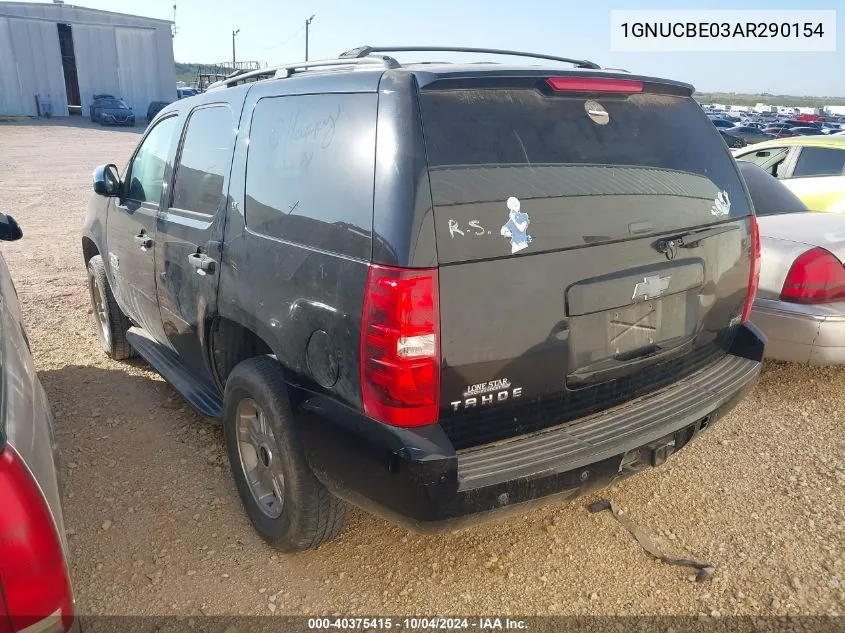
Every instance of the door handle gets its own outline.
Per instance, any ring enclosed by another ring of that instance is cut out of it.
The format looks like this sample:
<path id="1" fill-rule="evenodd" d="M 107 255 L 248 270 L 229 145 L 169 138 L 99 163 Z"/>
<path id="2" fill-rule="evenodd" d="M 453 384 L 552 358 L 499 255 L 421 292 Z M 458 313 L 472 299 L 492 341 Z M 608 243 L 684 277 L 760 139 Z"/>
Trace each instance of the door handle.
<path id="1" fill-rule="evenodd" d="M 153 245 L 153 240 L 144 233 L 141 233 L 135 236 L 134 236 L 136 241 L 139 245 L 142 250 L 150 249 Z"/>
<path id="2" fill-rule="evenodd" d="M 214 274 L 216 267 L 216 261 L 207 255 L 202 253 L 193 253 L 188 255 L 188 259 L 192 267 L 196 269 L 197 273 L 201 275 L 210 274 Z"/>

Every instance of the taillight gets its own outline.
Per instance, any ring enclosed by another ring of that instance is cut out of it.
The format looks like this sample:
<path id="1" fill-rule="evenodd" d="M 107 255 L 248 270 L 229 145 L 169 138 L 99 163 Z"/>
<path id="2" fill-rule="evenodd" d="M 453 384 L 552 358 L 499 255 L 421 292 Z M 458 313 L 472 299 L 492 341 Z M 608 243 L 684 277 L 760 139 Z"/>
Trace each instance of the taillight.
<path id="1" fill-rule="evenodd" d="M 7 623 L 12 633 L 63 633 L 71 628 L 73 620 L 73 601 L 62 546 L 51 512 L 36 482 L 21 458 L 8 443 L 0 452 L 0 600 L 6 612 L 6 622 L 0 624 L 0 632 Z"/>
<path id="2" fill-rule="evenodd" d="M 746 299 L 741 318 L 743 324 L 749 320 L 755 298 L 758 290 L 759 282 L 761 259 L 761 249 L 759 229 L 756 216 L 752 215 L 750 218 L 750 234 L 751 240 L 750 269 L 748 286 Z"/>
<path id="3" fill-rule="evenodd" d="M 624 79 L 581 77 L 553 77 L 547 79 L 548 85 L 555 91 L 592 92 L 621 93 L 641 93 L 643 90 L 643 82 L 634 80 Z"/>
<path id="4" fill-rule="evenodd" d="M 440 383 L 439 298 L 437 269 L 408 269 L 371 265 L 369 272 L 364 305 L 361 344 L 361 379 L 364 410 L 367 415 L 381 422 L 396 426 L 419 426 L 437 422 L 439 415 Z"/>
<path id="5" fill-rule="evenodd" d="M 814 304 L 845 300 L 845 268 L 840 260 L 827 250 L 820 248 L 814 248 L 805 252 L 794 261 L 787 275 L 780 297 L 781 301 L 806 304 Z"/>

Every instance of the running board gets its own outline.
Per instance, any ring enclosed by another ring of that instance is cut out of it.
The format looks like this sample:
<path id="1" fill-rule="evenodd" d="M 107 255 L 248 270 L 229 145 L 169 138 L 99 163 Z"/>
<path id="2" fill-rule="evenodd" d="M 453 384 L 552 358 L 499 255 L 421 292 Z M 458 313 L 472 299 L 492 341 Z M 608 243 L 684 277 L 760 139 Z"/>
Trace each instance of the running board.
<path id="1" fill-rule="evenodd" d="M 210 388 L 196 381 L 184 364 L 178 354 L 174 351 L 152 339 L 142 328 L 133 327 L 128 330 L 126 337 L 130 345 L 174 388 L 184 397 L 187 402 L 201 414 L 220 423 L 222 415 L 222 402 L 218 394 Z"/>

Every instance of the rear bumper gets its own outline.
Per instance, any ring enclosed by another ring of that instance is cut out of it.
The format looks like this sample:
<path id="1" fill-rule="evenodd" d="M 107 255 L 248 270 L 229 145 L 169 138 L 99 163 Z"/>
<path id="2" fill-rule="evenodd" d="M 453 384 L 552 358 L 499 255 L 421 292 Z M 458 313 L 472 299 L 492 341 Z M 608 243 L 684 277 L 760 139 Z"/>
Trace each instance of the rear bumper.
<path id="1" fill-rule="evenodd" d="M 845 313 L 838 314 L 828 306 L 808 306 L 772 300 L 756 300 L 750 319 L 767 337 L 765 356 L 774 360 L 821 365 L 838 364 L 845 363 Z"/>
<path id="2" fill-rule="evenodd" d="M 753 387 L 762 365 L 764 338 L 754 325 L 742 326 L 728 355 L 701 371 L 665 389 L 622 406 L 538 433 L 456 453 L 439 425 L 412 430 L 384 426 L 321 397 L 307 400 L 299 417 L 300 435 L 311 467 L 317 476 L 334 494 L 369 511 L 414 530 L 426 532 L 450 530 L 500 514 L 516 511 L 589 492 L 650 466 L 658 465 L 732 408 Z"/>

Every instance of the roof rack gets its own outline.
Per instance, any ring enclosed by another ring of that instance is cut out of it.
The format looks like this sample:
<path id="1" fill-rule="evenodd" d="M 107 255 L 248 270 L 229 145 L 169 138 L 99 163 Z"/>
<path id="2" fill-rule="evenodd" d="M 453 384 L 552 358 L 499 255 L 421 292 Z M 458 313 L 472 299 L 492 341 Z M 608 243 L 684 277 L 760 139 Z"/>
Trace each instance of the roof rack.
<path id="1" fill-rule="evenodd" d="M 367 65 L 384 67 L 390 69 L 400 68 L 401 64 L 395 58 L 385 55 L 372 55 L 372 53 L 403 52 L 454 52 L 490 54 L 525 57 L 549 60 L 573 64 L 576 68 L 601 69 L 599 65 L 588 60 L 581 60 L 542 54 L 498 49 L 455 47 L 382 47 L 362 46 L 342 53 L 338 58 L 290 63 L 252 70 L 237 69 L 228 76 L 209 85 L 207 90 L 235 86 L 248 80 L 258 80 L 262 78 L 286 78 L 299 71 L 311 68 L 361 66 Z"/>
<path id="2" fill-rule="evenodd" d="M 286 78 L 301 70 L 312 68 L 337 66 L 341 67 L 358 66 L 380 66 L 386 68 L 399 68 L 400 64 L 394 59 L 388 56 L 378 56 L 366 57 L 356 58 L 344 58 L 294 62 L 243 72 L 236 72 L 225 78 L 210 85 L 208 90 L 234 86 L 251 79 L 256 80 L 263 78 Z"/>
<path id="3" fill-rule="evenodd" d="M 363 59 L 373 53 L 416 52 L 446 52 L 479 53 L 525 57 L 571 63 L 577 68 L 596 69 L 602 69 L 599 65 L 588 60 L 581 60 L 535 53 L 498 49 L 458 47 L 439 47 L 431 46 L 409 47 L 388 47 L 362 46 L 342 53 L 339 58 L 350 59 Z"/>

